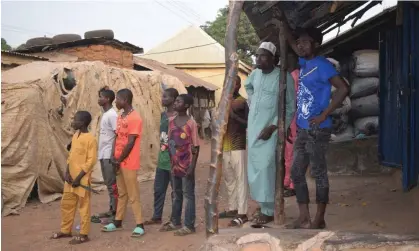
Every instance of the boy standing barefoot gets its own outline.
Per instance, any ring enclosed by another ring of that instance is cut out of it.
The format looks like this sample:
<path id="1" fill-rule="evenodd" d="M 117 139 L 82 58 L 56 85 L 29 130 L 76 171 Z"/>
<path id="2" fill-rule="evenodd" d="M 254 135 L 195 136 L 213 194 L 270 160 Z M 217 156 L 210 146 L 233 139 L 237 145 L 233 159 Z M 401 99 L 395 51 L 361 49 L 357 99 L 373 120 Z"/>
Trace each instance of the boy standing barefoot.
<path id="1" fill-rule="evenodd" d="M 288 42 L 291 47 L 299 56 L 300 71 L 297 98 L 297 108 L 296 117 L 297 133 L 294 145 L 294 155 L 291 173 L 292 180 L 294 184 L 299 211 L 299 218 L 293 223 L 288 225 L 287 228 L 297 229 L 301 228 L 322 229 L 326 227 L 325 215 L 327 205 L 329 202 L 329 183 L 327 169 L 326 154 L 331 135 L 332 127 L 332 120 L 330 116 L 334 110 L 340 106 L 349 92 L 348 86 L 330 62 L 325 58 L 318 55 L 318 50 L 323 40 L 323 36 L 321 30 L 315 27 L 297 30 L 297 36 L 295 38 L 281 12 L 280 18 L 284 20 L 281 28 L 285 33 Z M 317 212 L 312 222 L 309 209 L 309 193 L 306 178 L 306 171 L 310 163 L 312 175 L 315 177 L 316 185 L 316 194 Z M 331 90 L 332 86 L 337 89 L 331 100 Z"/>
<path id="2" fill-rule="evenodd" d="M 144 230 L 141 205 L 140 200 L 140 195 L 137 178 L 137 172 L 140 166 L 140 144 L 142 132 L 142 120 L 139 114 L 132 108 L 133 93 L 128 89 L 121 89 L 116 96 L 116 107 L 124 112 L 118 117 L 116 134 L 117 134 L 114 146 L 113 157 L 112 161 L 115 167 L 117 175 L 118 199 L 118 204 L 114 223 L 111 223 L 103 227 L 102 231 L 107 232 L 113 232 L 122 229 L 122 222 L 125 216 L 127 204 L 131 204 L 136 223 L 137 224 L 132 233 L 131 237 L 140 237 L 145 234 Z"/>
<path id="3" fill-rule="evenodd" d="M 196 122 L 191 117 L 187 115 L 187 111 L 193 104 L 193 99 L 190 95 L 182 94 L 176 100 L 174 106 L 177 115 L 169 119 L 169 152 L 171 160 L 172 174 L 172 185 L 174 193 L 174 197 L 172 207 L 172 219 L 162 227 L 161 231 L 170 231 L 177 230 L 174 234 L 178 236 L 184 236 L 195 232 L 195 220 L 196 216 L 195 201 L 195 168 L 199 152 L 198 131 Z M 184 227 L 179 229 L 181 222 L 181 218 L 183 199 L 184 197 L 186 201 Z"/>
<path id="4" fill-rule="evenodd" d="M 57 239 L 71 237 L 71 231 L 73 226 L 76 208 L 78 204 L 81 221 L 81 227 L 79 236 L 74 237 L 69 244 L 80 244 L 89 241 L 88 235 L 90 228 L 90 184 L 92 170 L 97 160 L 97 143 L 95 137 L 88 132 L 88 127 L 92 119 L 90 113 L 86 111 L 78 111 L 75 115 L 72 125 L 73 129 L 77 131 L 72 138 L 71 147 L 67 163 L 68 164 L 65 176 L 65 180 L 63 196 L 61 202 L 61 230 L 53 235 L 50 239 Z"/>

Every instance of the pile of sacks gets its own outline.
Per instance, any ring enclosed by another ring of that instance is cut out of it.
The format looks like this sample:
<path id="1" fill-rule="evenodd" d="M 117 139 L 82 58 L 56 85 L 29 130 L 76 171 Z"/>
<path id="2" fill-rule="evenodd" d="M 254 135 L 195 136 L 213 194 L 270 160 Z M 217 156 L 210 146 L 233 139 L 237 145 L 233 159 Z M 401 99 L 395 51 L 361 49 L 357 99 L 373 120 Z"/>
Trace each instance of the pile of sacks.
<path id="1" fill-rule="evenodd" d="M 352 107 L 350 113 L 351 119 L 353 119 L 355 129 L 354 134 L 359 137 L 377 134 L 379 129 L 379 99 L 378 95 L 379 83 L 379 53 L 375 50 L 361 50 L 353 53 L 351 64 L 352 75 L 353 77 L 351 88 L 350 96 L 352 103 Z"/>
<path id="2" fill-rule="evenodd" d="M 349 113 L 351 109 L 351 102 L 349 94 L 344 100 L 339 108 L 336 109 L 331 115 L 333 124 L 332 133 L 332 140 L 338 140 L 342 139 L 349 137 L 353 137 L 353 128 L 349 121 Z M 340 63 L 334 59 L 328 58 L 329 62 L 330 62 L 334 65 L 335 69 L 339 72 L 341 71 Z M 332 99 L 335 94 L 336 88 L 332 85 Z M 344 79 L 347 85 L 350 86 L 349 82 L 345 77 Z M 348 135 L 348 133 L 352 132 L 352 134 Z"/>
<path id="3" fill-rule="evenodd" d="M 336 110 L 332 115 L 333 121 L 333 128 L 332 141 L 338 141 L 347 140 L 356 137 L 362 137 L 377 134 L 379 129 L 379 100 L 378 96 L 379 80 L 379 53 L 375 50 L 361 50 L 353 53 L 349 66 L 350 83 L 344 77 L 344 79 L 350 87 L 349 95 L 345 99 L 341 107 Z M 340 72 L 340 66 L 338 61 L 329 58 L 329 60 L 335 67 Z M 332 97 L 335 89 L 332 86 Z"/>

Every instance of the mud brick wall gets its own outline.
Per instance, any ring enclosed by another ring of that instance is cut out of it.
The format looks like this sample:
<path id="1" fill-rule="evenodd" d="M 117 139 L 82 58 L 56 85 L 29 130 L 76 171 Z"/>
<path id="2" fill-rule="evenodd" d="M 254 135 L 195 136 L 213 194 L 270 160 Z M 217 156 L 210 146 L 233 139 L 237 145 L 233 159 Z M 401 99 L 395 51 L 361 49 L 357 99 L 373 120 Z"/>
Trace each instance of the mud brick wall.
<path id="1" fill-rule="evenodd" d="M 60 49 L 58 52 L 76 56 L 78 57 L 78 61 L 101 61 L 108 65 L 121 68 L 127 68 L 132 69 L 134 64 L 133 60 L 133 56 L 132 52 L 115 48 L 109 45 L 90 45 L 88 46 L 83 46 L 75 47 Z"/>

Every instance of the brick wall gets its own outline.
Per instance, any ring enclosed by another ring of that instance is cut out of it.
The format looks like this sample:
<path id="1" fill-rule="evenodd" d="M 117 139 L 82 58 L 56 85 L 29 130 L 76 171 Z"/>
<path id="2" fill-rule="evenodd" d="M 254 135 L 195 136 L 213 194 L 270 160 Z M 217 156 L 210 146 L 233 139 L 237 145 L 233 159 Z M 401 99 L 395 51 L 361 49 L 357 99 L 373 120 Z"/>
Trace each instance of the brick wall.
<path id="1" fill-rule="evenodd" d="M 131 51 L 118 49 L 108 45 L 88 45 L 90 46 L 85 46 L 66 48 L 58 50 L 57 52 L 73 55 L 78 57 L 78 61 L 101 61 L 108 65 L 123 68 L 127 68 L 132 69 L 134 64 L 133 61 L 133 55 Z"/>

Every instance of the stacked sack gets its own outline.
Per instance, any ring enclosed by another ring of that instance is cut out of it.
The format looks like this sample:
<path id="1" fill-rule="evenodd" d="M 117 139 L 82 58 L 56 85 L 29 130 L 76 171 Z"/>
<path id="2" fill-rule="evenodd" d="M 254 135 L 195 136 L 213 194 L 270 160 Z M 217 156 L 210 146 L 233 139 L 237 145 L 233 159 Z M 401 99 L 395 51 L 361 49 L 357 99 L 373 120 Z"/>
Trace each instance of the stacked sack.
<path id="1" fill-rule="evenodd" d="M 350 91 L 350 97 L 352 105 L 350 113 L 350 117 L 353 122 L 355 130 L 355 136 L 369 136 L 377 133 L 379 129 L 379 100 L 378 96 L 379 80 L 379 53 L 375 50 L 361 50 L 353 53 L 350 65 L 352 81 Z"/>
<path id="2" fill-rule="evenodd" d="M 335 110 L 331 115 L 333 124 L 332 133 L 332 141 L 339 141 L 353 138 L 354 132 L 353 126 L 349 122 L 349 118 L 348 114 L 351 109 L 351 101 L 349 96 L 347 96 L 340 107 Z M 331 62 L 334 66 L 339 73 L 341 69 L 339 62 L 332 58 L 328 58 L 329 62 Z M 335 94 L 336 88 L 332 86 L 332 99 Z M 349 87 L 350 85 L 348 81 L 345 77 L 344 79 Z"/>

